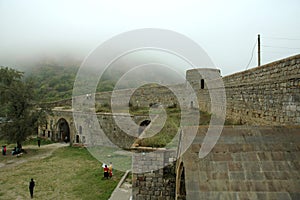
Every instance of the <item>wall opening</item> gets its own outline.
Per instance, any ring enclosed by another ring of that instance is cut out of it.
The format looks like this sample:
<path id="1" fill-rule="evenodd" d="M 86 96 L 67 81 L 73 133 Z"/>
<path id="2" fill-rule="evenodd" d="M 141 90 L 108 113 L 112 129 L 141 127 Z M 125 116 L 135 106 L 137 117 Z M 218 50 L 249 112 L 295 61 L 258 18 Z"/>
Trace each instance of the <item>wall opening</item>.
<path id="1" fill-rule="evenodd" d="M 76 143 L 79 143 L 79 135 L 76 135 Z"/>
<path id="2" fill-rule="evenodd" d="M 151 122 L 151 120 L 145 120 L 141 122 L 139 127 L 138 134 L 140 135 Z"/>
<path id="3" fill-rule="evenodd" d="M 81 136 L 82 132 L 82 126 L 79 126 L 79 133 Z"/>
<path id="4" fill-rule="evenodd" d="M 61 141 L 70 142 L 70 130 L 68 122 L 63 118 L 62 118 L 58 120 L 57 125 L 57 127 L 58 131 L 57 129 L 56 139 L 57 141 Z"/>
<path id="5" fill-rule="evenodd" d="M 204 79 L 201 79 L 200 84 L 200 88 L 203 89 L 204 89 Z"/>

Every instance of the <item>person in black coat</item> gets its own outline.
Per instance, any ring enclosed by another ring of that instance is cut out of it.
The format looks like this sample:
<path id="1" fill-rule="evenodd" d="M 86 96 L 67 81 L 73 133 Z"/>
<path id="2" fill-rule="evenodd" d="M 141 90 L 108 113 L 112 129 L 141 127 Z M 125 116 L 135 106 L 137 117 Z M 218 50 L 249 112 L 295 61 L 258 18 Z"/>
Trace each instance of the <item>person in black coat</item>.
<path id="1" fill-rule="evenodd" d="M 31 178 L 31 181 L 29 183 L 29 189 L 31 197 L 32 199 L 33 197 L 33 192 L 35 185 L 35 181 L 34 183 L 33 178 Z"/>
<path id="2" fill-rule="evenodd" d="M 39 137 L 37 141 L 38 143 L 38 147 L 40 147 L 41 143 L 41 141 Z"/>

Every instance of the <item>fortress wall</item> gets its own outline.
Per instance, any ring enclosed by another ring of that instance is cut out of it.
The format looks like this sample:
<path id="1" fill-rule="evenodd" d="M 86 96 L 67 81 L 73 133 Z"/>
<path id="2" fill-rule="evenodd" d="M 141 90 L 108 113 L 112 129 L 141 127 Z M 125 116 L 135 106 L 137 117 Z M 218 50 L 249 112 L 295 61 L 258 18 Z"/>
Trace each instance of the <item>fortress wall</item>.
<path id="1" fill-rule="evenodd" d="M 116 105 L 121 106 L 128 106 L 130 101 L 131 106 L 144 107 L 148 107 L 152 104 L 161 104 L 167 106 L 165 107 L 172 106 L 179 103 L 176 96 L 172 93 L 170 89 L 172 89 L 179 91 L 179 93 L 184 93 L 181 91 L 185 90 L 184 85 L 175 85 L 173 86 L 168 86 L 169 88 L 162 86 L 150 86 L 146 88 L 142 87 L 137 89 L 127 89 L 117 90 L 113 92 L 115 93 L 109 92 L 102 92 L 95 95 L 96 100 L 95 101 L 96 107 L 97 105 L 104 106 L 111 105 L 111 98 L 115 106 Z M 75 102 L 79 102 L 83 105 L 90 100 L 86 95 L 75 97 L 77 98 L 73 99 Z M 60 102 L 53 102 L 53 106 L 61 106 L 65 105 L 65 100 Z M 129 101 L 126 97 L 129 96 L 127 95 L 131 96 Z"/>
<path id="2" fill-rule="evenodd" d="M 217 111 L 225 111 L 224 102 L 226 100 L 226 117 L 240 123 L 268 125 L 300 125 L 300 55 L 297 55 L 248 70 L 223 77 L 220 76 L 220 70 L 216 69 L 206 68 L 188 70 L 186 74 L 187 80 L 194 89 L 197 95 L 200 110 L 212 113 L 211 98 L 211 93 L 220 94 L 224 88 L 219 84 L 221 77 L 225 88 L 226 99 L 219 96 L 213 97 Z M 186 93 L 187 84 L 180 84 L 166 87 L 160 86 L 153 86 L 145 88 L 141 87 L 136 90 L 132 89 L 118 90 L 113 98 L 114 102 L 119 105 L 124 105 L 128 106 L 129 102 L 125 97 L 133 92 L 130 101 L 131 106 L 146 107 L 155 103 L 159 103 L 168 106 L 172 106 L 181 102 L 188 107 L 192 104 L 190 95 Z M 112 94 L 111 92 L 96 93 L 96 104 L 102 105 L 109 104 Z M 172 93 L 172 89 L 181 94 L 187 94 L 179 99 Z M 76 97 L 75 101 L 90 100 L 85 96 Z M 64 100 L 63 105 L 71 103 L 67 100 Z M 201 85 L 201 79 L 205 80 L 202 89 Z"/>
<path id="3" fill-rule="evenodd" d="M 152 154 L 148 155 L 149 152 L 145 150 L 139 150 L 142 152 L 136 152 L 132 159 L 132 172 L 133 170 L 132 179 L 132 200 L 152 199 L 156 199 L 158 200 L 162 199 L 166 199 L 173 200 L 175 196 L 175 177 L 176 179 L 175 170 L 175 162 L 174 162 L 176 155 L 176 151 L 164 150 L 162 149 L 151 152 Z"/>
<path id="4" fill-rule="evenodd" d="M 70 130 L 70 140 L 71 144 L 76 143 L 76 137 L 79 136 L 79 142 L 88 146 L 101 145 L 109 145 L 103 142 L 108 140 L 121 148 L 130 148 L 134 142 L 136 138 L 128 134 L 117 125 L 114 118 L 118 117 L 118 120 L 125 122 L 129 118 L 137 124 L 139 124 L 146 119 L 149 120 L 148 116 L 139 115 L 133 116 L 121 114 L 115 116 L 110 113 L 105 113 L 97 114 L 97 119 L 98 120 L 94 121 L 91 113 L 75 113 L 76 117 L 76 125 L 73 116 L 73 112 L 70 110 L 53 110 L 53 115 L 49 115 L 47 120 L 48 126 L 39 126 L 39 132 L 40 136 L 43 136 L 43 132 L 45 132 L 44 136 L 50 139 L 55 140 L 55 136 L 59 133 L 57 121 L 62 118 L 66 120 L 69 126 Z M 132 134 L 138 134 L 138 129 L 134 129 Z M 100 133 L 99 127 L 103 132 L 103 134 Z"/>
<path id="5" fill-rule="evenodd" d="M 211 94 L 210 95 L 209 91 L 218 92 L 214 94 L 220 94 L 218 90 L 221 88 L 219 84 L 220 82 L 222 83 L 220 74 L 220 70 L 213 68 L 199 68 L 195 69 L 187 70 L 186 75 L 186 79 L 192 87 L 197 95 L 199 107 L 201 111 L 205 111 L 211 113 L 211 96 L 209 95 L 216 96 Z M 218 102 L 216 104 L 220 106 L 222 105 L 222 103 L 221 99 L 214 98 L 214 102 Z"/>
<path id="6" fill-rule="evenodd" d="M 131 89 L 119 90 L 115 91 L 112 95 L 112 102 L 118 105 L 124 105 L 128 106 L 129 102 L 127 98 L 126 98 L 129 94 L 130 98 L 130 103 L 132 106 L 143 107 L 149 107 L 149 105 L 156 104 L 161 104 L 165 106 L 165 107 L 172 106 L 177 103 L 177 106 L 180 99 L 179 99 L 173 94 L 171 90 L 175 90 L 182 94 L 184 89 L 184 85 L 176 85 L 172 86 L 157 86 L 141 87 L 135 90 L 136 89 Z M 97 102 L 101 102 L 102 98 L 104 101 L 104 98 L 102 94 L 99 94 L 99 97 L 97 94 Z"/>
<path id="7" fill-rule="evenodd" d="M 287 58 L 245 71 L 226 76 L 222 78 L 226 94 L 226 117 L 232 119 L 239 123 L 257 124 L 264 125 L 300 125 L 300 54 L 292 57 Z M 223 89 L 217 83 L 216 74 L 212 79 L 211 76 L 212 72 L 218 73 L 218 69 L 200 69 L 187 70 L 187 79 L 197 93 L 200 110 L 212 113 L 211 108 L 211 101 L 210 93 L 217 93 Z M 220 108 L 221 110 L 223 100 L 221 99 L 213 99 Z M 201 79 L 204 79 L 204 88 L 201 88 Z"/>
<path id="8" fill-rule="evenodd" d="M 227 109 L 227 116 L 238 121 L 254 124 L 285 125 L 300 125 L 300 55 L 297 55 L 252 69 L 224 77 L 223 79 L 226 91 Z"/>

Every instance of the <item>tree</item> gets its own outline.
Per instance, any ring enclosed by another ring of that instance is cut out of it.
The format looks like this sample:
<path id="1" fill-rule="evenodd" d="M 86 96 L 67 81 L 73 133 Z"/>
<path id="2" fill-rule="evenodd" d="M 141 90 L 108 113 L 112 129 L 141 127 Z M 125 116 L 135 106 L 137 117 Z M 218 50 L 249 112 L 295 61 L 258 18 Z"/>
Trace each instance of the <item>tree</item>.
<path id="1" fill-rule="evenodd" d="M 25 80 L 23 77 L 23 73 L 14 69 L 9 68 L 5 67 L 0 67 L 0 93 L 1 97 L 0 101 L 1 105 L 1 118 L 6 120 L 2 123 L 0 137 L 9 141 L 10 142 L 15 142 L 20 145 L 28 136 L 33 134 L 36 131 L 37 123 L 45 118 L 45 109 L 37 109 L 38 105 L 34 101 L 34 92 L 33 83 L 32 79 Z"/>

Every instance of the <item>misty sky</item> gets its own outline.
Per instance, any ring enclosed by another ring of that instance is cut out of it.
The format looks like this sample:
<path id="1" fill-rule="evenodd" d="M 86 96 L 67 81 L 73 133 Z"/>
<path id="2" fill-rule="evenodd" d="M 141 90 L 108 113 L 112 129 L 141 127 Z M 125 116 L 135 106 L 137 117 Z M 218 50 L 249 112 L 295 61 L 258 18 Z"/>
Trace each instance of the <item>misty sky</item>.
<path id="1" fill-rule="evenodd" d="M 300 49 L 300 0 L 294 0 L 197 0 L 193 1 L 187 0 L 176 1 L 172 0 L 153 0 L 149 1 L 141 0 L 100 1 L 50 0 L 0 0 L 0 65 L 13 67 L 18 66 L 29 66 L 42 60 L 52 59 L 63 60 L 74 59 L 78 61 L 82 60 L 101 43 L 117 34 L 139 28 L 158 28 L 169 29 L 183 34 L 198 43 L 209 55 L 217 67 L 221 69 L 223 75 L 245 70 L 250 59 L 252 50 L 257 38 L 257 33 L 261 33 L 262 64 L 299 53 Z M 256 66 L 257 56 L 255 48 L 254 56 L 249 68 Z"/>

